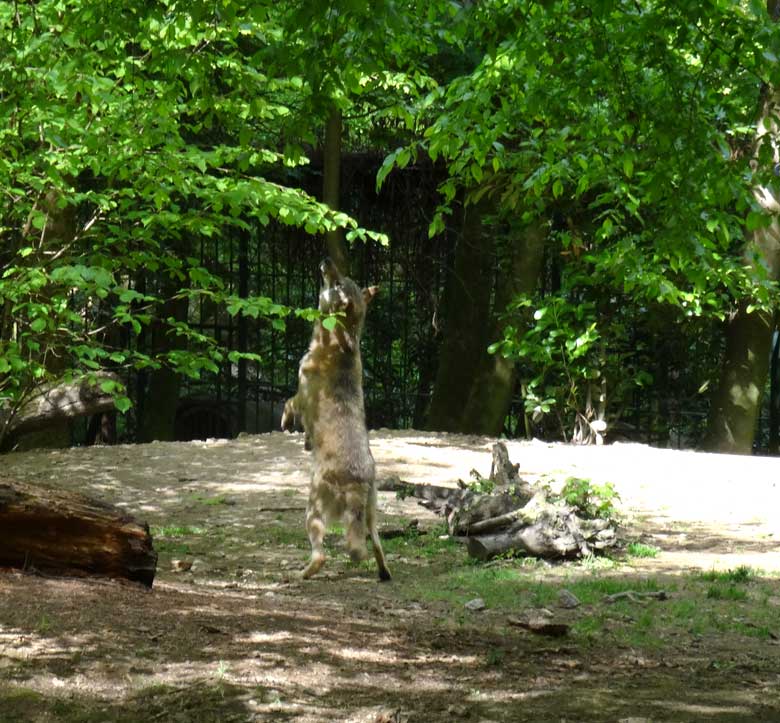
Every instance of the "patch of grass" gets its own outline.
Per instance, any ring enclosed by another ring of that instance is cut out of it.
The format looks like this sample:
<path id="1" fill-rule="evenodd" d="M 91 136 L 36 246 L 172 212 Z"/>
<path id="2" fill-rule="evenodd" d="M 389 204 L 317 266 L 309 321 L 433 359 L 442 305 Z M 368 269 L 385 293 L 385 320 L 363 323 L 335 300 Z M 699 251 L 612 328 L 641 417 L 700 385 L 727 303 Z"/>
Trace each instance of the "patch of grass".
<path id="1" fill-rule="evenodd" d="M 216 671 L 216 678 L 220 681 L 224 680 L 229 672 L 230 666 L 223 660 L 219 660 Z"/>
<path id="2" fill-rule="evenodd" d="M 305 531 L 302 525 L 297 525 L 293 527 L 284 524 L 278 525 L 273 524 L 263 527 L 258 543 L 263 545 L 278 546 L 293 546 L 299 548 L 308 548 L 309 544 Z"/>
<path id="3" fill-rule="evenodd" d="M 382 541 L 382 546 L 386 553 L 400 555 L 406 557 L 431 558 L 444 553 L 455 553 L 461 550 L 462 546 L 448 534 L 446 524 L 439 524 L 430 529 L 427 533 L 423 534 L 412 528 L 406 534 Z"/>
<path id="4" fill-rule="evenodd" d="M 539 582 L 532 579 L 527 571 L 515 564 L 507 564 L 487 566 L 462 563 L 439 573 L 430 572 L 427 576 L 418 577 L 404 592 L 414 599 L 432 602 L 443 602 L 452 606 L 454 615 L 461 612 L 465 603 L 475 598 L 482 598 L 490 609 L 512 612 L 531 607 L 546 607 L 555 605 L 559 589 L 558 585 Z"/>
<path id="5" fill-rule="evenodd" d="M 153 537 L 177 538 L 180 537 L 202 535 L 206 533 L 206 529 L 202 527 L 187 525 L 170 524 L 162 526 L 152 526 L 151 531 Z"/>
<path id="6" fill-rule="evenodd" d="M 737 622 L 736 626 L 736 630 L 747 636 L 756 637 L 765 640 L 776 639 L 776 625 L 774 630 L 768 625 L 757 624 L 748 622 L 748 623 Z"/>
<path id="7" fill-rule="evenodd" d="M 606 555 L 592 555 L 586 556 L 576 562 L 577 566 L 589 571 L 602 571 L 615 569 L 619 564 L 616 560 Z"/>
<path id="8" fill-rule="evenodd" d="M 175 555 L 187 555 L 192 554 L 191 547 L 181 538 L 201 536 L 206 534 L 206 528 L 182 524 L 171 524 L 160 526 L 152 526 L 151 531 L 154 541 L 154 545 L 156 550 L 160 553 Z"/>
<path id="9" fill-rule="evenodd" d="M 0 689 L 0 698 L 4 705 L 4 709 L 7 704 L 13 711 L 14 706 L 19 706 L 28 703 L 35 703 L 43 700 L 44 696 L 40 693 L 34 690 L 22 687 L 8 687 L 2 686 Z"/>
<path id="10" fill-rule="evenodd" d="M 584 578 L 571 582 L 567 587 L 584 605 L 602 603 L 605 596 L 627 591 L 644 592 L 657 592 L 662 589 L 656 579 L 650 578 L 639 580 L 626 579 L 609 576 L 597 577 Z M 665 585 L 663 589 L 667 590 L 674 589 Z"/>
<path id="11" fill-rule="evenodd" d="M 195 502 L 208 506 L 228 505 L 233 504 L 229 497 L 223 494 L 210 497 L 202 494 L 190 494 L 190 499 Z"/>
<path id="12" fill-rule="evenodd" d="M 501 666 L 503 663 L 506 656 L 506 651 L 500 648 L 494 647 L 488 649 L 486 656 L 486 664 L 490 666 Z"/>
<path id="13" fill-rule="evenodd" d="M 586 616 L 576 621 L 572 626 L 572 632 L 575 637 L 587 642 L 597 637 L 604 629 L 605 621 L 603 616 L 592 615 Z"/>
<path id="14" fill-rule="evenodd" d="M 711 570 L 700 574 L 700 579 L 711 582 L 738 584 L 743 584 L 756 579 L 757 575 L 757 571 L 750 567 L 745 565 L 724 571 Z"/>
<path id="15" fill-rule="evenodd" d="M 189 555 L 193 553 L 189 545 L 183 542 L 164 540 L 154 540 L 154 546 L 158 553 L 177 555 Z"/>
<path id="16" fill-rule="evenodd" d="M 660 551 L 658 547 L 639 542 L 630 542 L 626 548 L 626 552 L 629 557 L 642 558 L 656 558 Z"/>
<path id="17" fill-rule="evenodd" d="M 708 588 L 706 595 L 707 599 L 722 600 L 741 601 L 747 599 L 747 591 L 732 585 L 713 585 Z"/>

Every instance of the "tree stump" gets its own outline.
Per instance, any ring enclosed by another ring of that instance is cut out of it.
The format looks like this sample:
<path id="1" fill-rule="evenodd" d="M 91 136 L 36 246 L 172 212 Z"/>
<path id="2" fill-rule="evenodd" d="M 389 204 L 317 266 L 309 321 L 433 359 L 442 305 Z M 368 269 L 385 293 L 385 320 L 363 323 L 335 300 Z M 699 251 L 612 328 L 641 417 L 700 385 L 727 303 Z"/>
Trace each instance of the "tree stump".
<path id="1" fill-rule="evenodd" d="M 157 556 L 147 524 L 139 521 L 114 506 L 78 493 L 31 485 L 13 480 L 0 479 L 0 566 L 30 569 L 53 575 L 97 576 L 128 579 L 151 587 L 156 572 Z"/>

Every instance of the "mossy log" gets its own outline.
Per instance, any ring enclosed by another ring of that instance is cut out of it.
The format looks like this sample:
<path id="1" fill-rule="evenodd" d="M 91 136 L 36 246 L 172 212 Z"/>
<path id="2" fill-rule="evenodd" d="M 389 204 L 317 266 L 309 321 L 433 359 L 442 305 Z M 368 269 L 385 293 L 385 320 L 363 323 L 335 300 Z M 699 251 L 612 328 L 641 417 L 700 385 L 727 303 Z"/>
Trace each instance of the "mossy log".
<path id="1" fill-rule="evenodd" d="M 53 575 L 97 576 L 127 579 L 151 587 L 156 572 L 157 554 L 153 547 L 148 525 L 136 519 L 114 506 L 78 493 L 23 483 L 15 480 L 0 479 L 0 566 L 32 570 Z"/>

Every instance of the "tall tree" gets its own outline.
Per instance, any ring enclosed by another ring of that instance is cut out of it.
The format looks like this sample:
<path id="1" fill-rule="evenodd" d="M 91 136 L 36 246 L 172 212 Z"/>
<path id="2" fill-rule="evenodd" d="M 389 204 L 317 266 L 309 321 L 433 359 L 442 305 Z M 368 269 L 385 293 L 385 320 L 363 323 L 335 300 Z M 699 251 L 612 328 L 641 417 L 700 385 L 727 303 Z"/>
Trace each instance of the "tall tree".
<path id="1" fill-rule="evenodd" d="M 479 351 L 477 369 L 468 386 L 468 397 L 461 415 L 460 427 L 464 432 L 498 436 L 503 430 L 515 390 L 517 378 L 515 360 L 500 353 L 489 353 L 486 347 L 504 336 L 505 314 L 511 302 L 521 295 L 533 296 L 536 291 L 542 267 L 547 236 L 546 230 L 537 220 L 527 225 L 511 229 L 504 240 L 504 248 L 499 250 L 496 286 L 491 323 L 485 327 L 486 333 L 482 347 Z"/>
<path id="2" fill-rule="evenodd" d="M 737 251 L 747 212 L 755 203 L 745 176 L 749 158 L 732 150 L 738 146 L 756 97 L 756 79 L 765 69 L 757 59 L 776 57 L 777 33 L 769 31 L 754 2 L 747 5 L 714 0 L 695 7 L 661 0 L 639 5 L 618 0 L 595 4 L 582 2 L 539 3 L 518 1 L 469 5 L 468 35 L 463 44 L 478 58 L 473 69 L 452 80 L 428 98 L 420 117 L 428 126 L 423 140 L 404 153 L 391 153 L 386 166 L 401 165 L 417 150 L 446 161 L 449 177 L 442 187 L 442 210 L 430 230 L 440 232 L 451 201 L 466 189 L 476 196 L 495 193 L 503 214 L 519 213 L 550 229 L 550 252 L 566 258 L 555 300 L 531 299 L 536 325 L 529 338 L 547 339 L 549 353 L 555 353 L 554 337 L 567 339 L 556 366 L 563 383 L 546 385 L 561 392 L 538 406 L 541 412 L 577 417 L 582 410 L 567 407 L 588 394 L 571 394 L 572 384 L 589 388 L 606 371 L 612 348 L 626 348 L 625 326 L 576 310 L 600 308 L 603 297 L 628 298 L 638 309 L 666 307 L 673 316 L 725 317 L 735 300 L 746 307 L 774 294 L 771 281 L 756 295 L 753 272 L 745 268 Z M 524 339 L 529 327 L 506 317 L 517 338 L 505 338 L 496 350 L 537 363 Z M 641 383 L 634 364 L 611 365 L 611 388 L 622 388 L 627 370 Z M 552 310 L 563 310 L 575 324 L 551 324 Z M 594 360 L 572 377 L 570 362 L 584 359 L 586 354 Z M 558 219 L 571 215 L 581 218 L 575 233 Z"/>
<path id="3" fill-rule="evenodd" d="M 12 414 L 45 379 L 93 375 L 103 367 L 167 368 L 194 377 L 215 370 L 228 353 L 212 338 L 193 329 L 181 314 L 167 314 L 169 303 L 186 306 L 187 300 L 206 299 L 225 306 L 229 312 L 277 319 L 290 311 L 266 298 L 241 299 L 227 292 L 220 278 L 201 267 L 195 253 L 180 252 L 218 235 L 234 236 L 226 231 L 276 219 L 311 233 L 325 233 L 343 225 L 364 236 L 354 220 L 323 205 L 304 192 L 270 179 L 302 159 L 295 149 L 278 149 L 301 78 L 290 72 L 271 77 L 263 71 L 278 54 L 284 14 L 268 6 L 239 1 L 147 4 L 133 1 L 116 8 L 93 0 L 43 0 L 32 4 L 0 4 L 2 98 L 0 102 L 0 139 L 5 150 L 0 165 L 0 245 L 5 263 L 0 288 L 3 321 L 0 339 L 0 406 Z M 153 322 L 173 345 L 147 352 L 135 347 L 118 348 L 109 341 L 118 335 L 104 333 L 107 325 L 135 335 Z M 75 232 L 66 240 L 51 227 L 50 197 L 55 199 L 56 215 L 75 218 Z M 166 282 L 141 292 L 131 282 L 141 268 L 157 274 Z M 116 395 L 120 410 L 130 405 L 121 383 L 103 381 Z M 65 361 L 56 372 L 47 361 L 54 357 Z"/>
<path id="4" fill-rule="evenodd" d="M 492 245 L 486 238 L 482 221 L 483 207 L 471 205 L 464 208 L 462 228 L 456 246 L 453 268 L 449 274 L 444 301 L 445 324 L 443 341 L 426 425 L 431 429 L 443 431 L 462 431 L 462 413 L 468 399 L 473 380 L 478 372 L 482 355 L 486 348 L 485 320 L 489 318 L 494 279 L 493 268 Z"/>
<path id="5" fill-rule="evenodd" d="M 772 345 L 772 334 L 775 327 L 775 310 L 766 305 L 757 307 L 752 299 L 744 299 L 729 316 L 726 326 L 726 343 L 720 380 L 714 394 L 705 445 L 708 450 L 749 455 L 752 451 L 763 396 L 767 383 Z M 775 82 L 764 87 L 756 129 L 752 167 L 756 184 L 753 190 L 755 208 L 748 220 L 749 231 L 744 253 L 746 266 L 754 272 L 758 284 L 776 284 L 780 278 L 780 195 L 777 188 L 776 174 L 780 164 L 780 85 Z M 780 1 L 767 0 L 767 18 L 776 24 L 780 16 Z"/>

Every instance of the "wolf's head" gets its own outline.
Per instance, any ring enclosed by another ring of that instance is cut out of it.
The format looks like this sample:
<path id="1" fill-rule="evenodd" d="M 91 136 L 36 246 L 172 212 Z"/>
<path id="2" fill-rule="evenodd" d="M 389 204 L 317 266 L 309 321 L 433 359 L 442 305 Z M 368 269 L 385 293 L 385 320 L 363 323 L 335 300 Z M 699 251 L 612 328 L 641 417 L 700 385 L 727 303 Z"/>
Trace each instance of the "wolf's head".
<path id="1" fill-rule="evenodd" d="M 362 289 L 351 279 L 343 275 L 331 259 L 326 257 L 319 266 L 324 280 L 319 299 L 319 311 L 329 314 L 341 312 L 345 315 L 339 318 L 348 335 L 358 341 L 362 332 L 367 306 L 378 292 L 380 287 L 374 286 Z"/>

